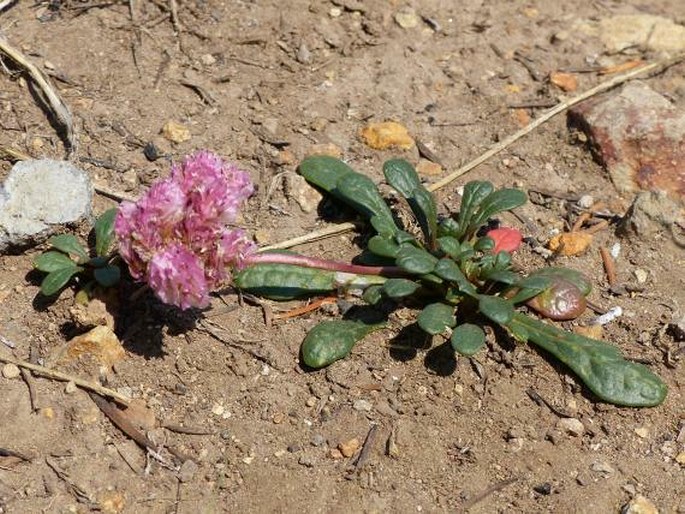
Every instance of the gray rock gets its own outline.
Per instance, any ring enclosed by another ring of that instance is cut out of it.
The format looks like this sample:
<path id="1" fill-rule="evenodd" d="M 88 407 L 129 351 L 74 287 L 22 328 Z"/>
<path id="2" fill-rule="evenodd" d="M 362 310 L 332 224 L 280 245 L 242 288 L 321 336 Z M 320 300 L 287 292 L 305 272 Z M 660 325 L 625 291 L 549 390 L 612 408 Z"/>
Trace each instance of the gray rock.
<path id="1" fill-rule="evenodd" d="M 675 23 L 670 19 L 663 17 L 647 14 L 622 14 L 603 19 L 599 23 L 599 35 L 609 53 L 619 53 L 631 47 L 641 47 L 648 50 L 672 53 L 676 53 L 685 49 L 685 26 Z"/>
<path id="2" fill-rule="evenodd" d="M 579 419 L 575 418 L 561 418 L 557 423 L 557 428 L 561 431 L 570 435 L 578 437 L 583 435 L 585 431 L 585 428 L 583 424 Z"/>
<path id="3" fill-rule="evenodd" d="M 5 182 L 0 188 L 0 251 L 13 250 L 40 243 L 63 226 L 76 224 L 91 215 L 92 187 L 89 177 L 86 173 L 67 162 L 46 159 L 19 162 L 15 164 Z"/>
<path id="4" fill-rule="evenodd" d="M 664 231 L 673 234 L 674 224 L 682 219 L 681 207 L 667 196 L 665 192 L 658 191 L 654 192 L 642 192 L 637 195 L 628 211 L 618 226 L 618 235 L 633 236 L 645 239 L 651 239 L 659 233 Z"/>
<path id="5" fill-rule="evenodd" d="M 367 412 L 371 411 L 373 407 L 371 403 L 368 401 L 363 399 L 359 399 L 359 400 L 354 401 L 353 406 L 354 409 L 358 411 Z"/>

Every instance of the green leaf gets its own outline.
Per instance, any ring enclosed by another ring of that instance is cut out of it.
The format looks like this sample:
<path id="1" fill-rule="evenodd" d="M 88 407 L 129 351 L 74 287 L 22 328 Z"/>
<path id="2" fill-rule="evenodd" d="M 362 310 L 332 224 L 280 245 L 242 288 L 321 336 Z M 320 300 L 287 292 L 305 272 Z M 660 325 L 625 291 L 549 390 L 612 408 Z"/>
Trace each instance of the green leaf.
<path id="1" fill-rule="evenodd" d="M 389 279 L 382 286 L 385 293 L 388 297 L 395 299 L 406 297 L 411 295 L 419 289 L 420 285 L 410 280 L 401 278 L 395 278 Z"/>
<path id="2" fill-rule="evenodd" d="M 441 303 L 434 303 L 426 306 L 419 314 L 417 318 L 418 325 L 427 333 L 433 335 L 439 334 L 444 332 L 449 328 L 455 327 L 456 322 L 454 313 L 455 309 L 454 306 Z"/>
<path id="3" fill-rule="evenodd" d="M 435 267 L 434 272 L 443 279 L 448 280 L 456 284 L 460 291 L 471 296 L 475 296 L 477 293 L 475 286 L 469 281 L 456 263 L 450 259 L 444 258 L 438 261 Z"/>
<path id="4" fill-rule="evenodd" d="M 618 349 L 607 343 L 564 331 L 556 327 L 528 317 L 520 313 L 516 313 L 508 325 L 511 330 L 527 333 L 528 340 L 544 349 L 569 367 L 600 399 L 618 405 L 637 407 L 646 407 L 659 405 L 666 398 L 667 388 L 660 378 L 643 365 L 625 360 Z"/>
<path id="5" fill-rule="evenodd" d="M 438 244 L 440 249 L 444 252 L 451 257 L 455 259 L 459 256 L 462 251 L 462 246 L 460 242 L 455 238 L 451 236 L 444 236 L 437 239 Z"/>
<path id="6" fill-rule="evenodd" d="M 456 352 L 462 355 L 469 357 L 475 354 L 485 346 L 485 334 L 482 328 L 473 324 L 465 323 L 456 327 L 452 333 L 450 340 L 451 345 Z"/>
<path id="7" fill-rule="evenodd" d="M 392 159 L 385 162 L 383 166 L 383 170 L 385 178 L 389 185 L 395 189 L 406 198 L 411 197 L 415 189 L 421 186 L 420 179 L 413 166 L 407 161 L 403 159 Z"/>
<path id="8" fill-rule="evenodd" d="M 459 227 L 458 223 L 453 217 L 449 217 L 442 220 L 439 224 L 438 228 L 438 232 L 440 236 L 445 236 L 458 237 Z"/>
<path id="9" fill-rule="evenodd" d="M 71 234 L 61 234 L 49 238 L 47 242 L 56 249 L 67 254 L 76 256 L 80 262 L 84 262 L 88 260 L 89 257 L 87 251 L 75 236 Z"/>
<path id="10" fill-rule="evenodd" d="M 346 164 L 340 160 L 329 156 L 311 156 L 304 159 L 300 164 L 298 168 L 299 173 L 309 182 L 329 193 L 335 195 L 335 189 L 340 179 L 345 176 L 356 172 Z"/>
<path id="11" fill-rule="evenodd" d="M 520 280 L 520 276 L 517 273 L 507 270 L 494 269 L 484 273 L 480 276 L 485 279 L 510 285 L 515 284 Z"/>
<path id="12" fill-rule="evenodd" d="M 495 296 L 481 295 L 479 298 L 479 304 L 478 308 L 480 312 L 493 321 L 501 325 L 505 325 L 510 322 L 514 314 L 514 308 L 511 302 L 499 297 Z"/>
<path id="13" fill-rule="evenodd" d="M 97 219 L 94 226 L 95 236 L 95 243 L 96 255 L 100 256 L 104 256 L 108 255 L 114 240 L 114 224 L 117 213 L 117 208 L 113 208 L 106 211 L 101 215 Z"/>
<path id="14" fill-rule="evenodd" d="M 304 363 L 308 366 L 316 369 L 324 367 L 348 355 L 356 343 L 372 332 L 384 327 L 384 324 L 368 325 L 357 321 L 339 320 L 324 321 L 309 331 L 302 344 L 301 351 Z"/>
<path id="15" fill-rule="evenodd" d="M 553 279 L 559 278 L 567 281 L 575 285 L 585 297 L 591 292 L 592 285 L 589 279 L 582 273 L 576 270 L 562 267 L 546 267 L 548 268 L 543 268 L 531 274 L 528 278 L 539 277 Z"/>
<path id="16" fill-rule="evenodd" d="M 335 195 L 364 215 L 370 219 L 377 218 L 373 225 L 375 229 L 382 233 L 394 234 L 398 230 L 393 219 L 391 211 L 381 196 L 375 183 L 369 178 L 364 175 L 355 172 L 344 176 L 339 180 L 334 191 Z"/>
<path id="17" fill-rule="evenodd" d="M 379 303 L 383 297 L 383 287 L 380 285 L 373 285 L 364 289 L 362 296 L 362 300 L 366 303 L 370 305 L 375 305 Z"/>
<path id="18" fill-rule="evenodd" d="M 34 261 L 34 265 L 38 270 L 49 273 L 61 269 L 75 267 L 76 263 L 65 254 L 57 251 L 47 251 L 37 257 Z"/>
<path id="19" fill-rule="evenodd" d="M 320 294 L 336 290 L 337 286 L 335 279 L 336 273 L 332 271 L 310 268 L 305 268 L 288 264 L 255 264 L 240 271 L 233 276 L 233 282 L 236 287 L 249 293 L 276 300 L 288 300 L 304 296 Z"/>
<path id="20" fill-rule="evenodd" d="M 72 265 L 70 267 L 66 267 L 52 271 L 42 280 L 40 288 L 41 293 L 46 296 L 51 296 L 55 294 L 68 283 L 72 276 L 81 271 L 85 268 L 78 266 L 72 261 Z"/>
<path id="21" fill-rule="evenodd" d="M 473 247 L 474 251 L 486 252 L 490 252 L 495 247 L 495 243 L 493 239 L 489 237 L 485 236 L 478 239 L 475 243 Z"/>
<path id="22" fill-rule="evenodd" d="M 385 257 L 395 258 L 399 251 L 400 247 L 394 240 L 380 235 L 376 235 L 369 239 L 367 246 L 368 250 L 377 255 Z"/>
<path id="23" fill-rule="evenodd" d="M 407 161 L 403 159 L 393 159 L 386 162 L 383 167 L 384 175 L 388 184 L 394 188 L 406 198 L 424 234 L 426 240 L 433 246 L 437 233 L 437 210 L 433 196 L 421 183 L 420 179 L 413 166 Z"/>
<path id="24" fill-rule="evenodd" d="M 551 278 L 538 275 L 539 274 L 534 274 L 525 278 L 514 284 L 518 290 L 510 299 L 511 302 L 515 304 L 528 300 L 534 297 L 549 287 L 552 281 Z"/>
<path id="25" fill-rule="evenodd" d="M 396 259 L 397 265 L 408 272 L 421 275 L 431 273 L 435 267 L 438 261 L 438 259 L 426 251 L 409 244 L 405 244 L 401 246 Z"/>
<path id="26" fill-rule="evenodd" d="M 101 286 L 106 287 L 111 287 L 115 285 L 119 282 L 121 273 L 119 267 L 114 265 L 108 265 L 108 266 L 97 268 L 93 271 L 93 275 L 95 279 Z"/>
<path id="27" fill-rule="evenodd" d="M 489 182 L 485 181 L 470 181 L 464 187 L 464 192 L 461 203 L 459 214 L 457 219 L 459 228 L 457 237 L 460 238 L 466 233 L 467 229 L 471 224 L 471 220 L 476 210 L 482 201 L 490 195 L 494 189 L 493 185 Z"/>
<path id="28" fill-rule="evenodd" d="M 400 245 L 407 243 L 412 243 L 416 242 L 416 238 L 411 234 L 407 232 L 402 230 L 398 230 L 394 235 L 395 241 Z"/>
<path id="29" fill-rule="evenodd" d="M 510 210 L 524 204 L 527 200 L 527 196 L 523 191 L 516 189 L 501 189 L 490 193 L 481 203 L 476 213 L 471 220 L 466 233 L 471 233 L 487 222 L 487 220 L 496 214 L 501 212 Z"/>

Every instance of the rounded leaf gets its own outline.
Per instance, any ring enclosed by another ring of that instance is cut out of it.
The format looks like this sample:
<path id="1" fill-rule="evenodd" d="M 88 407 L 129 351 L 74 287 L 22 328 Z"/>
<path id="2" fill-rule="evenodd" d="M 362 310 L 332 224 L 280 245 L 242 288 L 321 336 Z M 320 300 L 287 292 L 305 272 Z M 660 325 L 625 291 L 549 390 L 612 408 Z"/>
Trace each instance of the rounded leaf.
<path id="1" fill-rule="evenodd" d="M 98 283 L 104 287 L 111 287 L 115 285 L 119 282 L 121 273 L 119 266 L 109 265 L 101 268 L 96 268 L 93 273 L 95 279 Z"/>
<path id="2" fill-rule="evenodd" d="M 479 311 L 484 315 L 493 321 L 501 325 L 504 325 L 510 322 L 514 314 L 514 308 L 512 303 L 500 297 L 483 295 L 479 297 Z"/>
<path id="3" fill-rule="evenodd" d="M 114 223 L 117 213 L 117 208 L 113 208 L 106 211 L 101 215 L 97 219 L 94 226 L 95 238 L 95 244 L 96 254 L 99 256 L 106 256 L 109 252 L 114 240 Z"/>
<path id="4" fill-rule="evenodd" d="M 397 265 L 408 272 L 421 275 L 431 273 L 434 269 L 438 261 L 438 259 L 426 251 L 409 244 L 406 244 L 401 247 L 396 259 Z"/>
<path id="5" fill-rule="evenodd" d="M 311 329 L 302 343 L 301 352 L 304 363 L 308 366 L 316 369 L 324 367 L 347 356 L 357 342 L 373 331 L 382 328 L 383 324 L 369 325 L 357 321 L 339 320 L 323 322 Z"/>
<path id="6" fill-rule="evenodd" d="M 61 234 L 49 238 L 47 242 L 53 247 L 67 254 L 74 255 L 78 258 L 79 262 L 84 262 L 88 260 L 88 254 L 86 250 L 75 236 L 71 234 Z"/>
<path id="7" fill-rule="evenodd" d="M 455 327 L 456 322 L 454 313 L 455 309 L 454 306 L 441 303 L 428 304 L 417 317 L 418 324 L 426 333 L 433 335 L 439 334 L 444 332 L 449 328 Z"/>
<path id="8" fill-rule="evenodd" d="M 387 296 L 394 299 L 406 297 L 411 295 L 419 289 L 420 285 L 417 283 L 407 279 L 397 278 L 393 279 L 388 279 L 382 286 L 383 290 Z"/>
<path id="9" fill-rule="evenodd" d="M 51 296 L 55 294 L 67 284 L 73 275 L 83 270 L 83 268 L 72 263 L 71 267 L 62 268 L 51 272 L 45 277 L 41 283 L 40 290 L 43 295 L 47 296 Z"/>
<path id="10" fill-rule="evenodd" d="M 468 357 L 472 356 L 485 346 L 485 334 L 482 328 L 473 324 L 465 323 L 456 327 L 452 333 L 450 340 L 451 345 L 456 352 Z"/>

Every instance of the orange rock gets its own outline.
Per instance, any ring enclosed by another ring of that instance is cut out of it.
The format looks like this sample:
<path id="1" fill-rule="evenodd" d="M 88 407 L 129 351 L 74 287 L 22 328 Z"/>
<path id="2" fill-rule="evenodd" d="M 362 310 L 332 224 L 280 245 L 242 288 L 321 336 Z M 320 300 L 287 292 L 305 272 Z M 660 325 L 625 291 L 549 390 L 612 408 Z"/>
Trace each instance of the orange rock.
<path id="1" fill-rule="evenodd" d="M 592 242 L 593 238 L 592 234 L 590 234 L 583 232 L 570 232 L 557 235 L 550 240 L 548 244 L 549 249 L 564 256 L 572 256 L 579 255 L 586 251 Z"/>
<path id="2" fill-rule="evenodd" d="M 102 325 L 94 328 L 88 332 L 79 336 L 73 338 L 68 344 L 65 354 L 63 354 L 60 360 L 66 361 L 83 358 L 85 356 L 89 356 L 95 358 L 98 363 L 108 368 L 125 357 L 125 352 L 115 333 L 107 325 Z"/>
<path id="3" fill-rule="evenodd" d="M 344 457 L 348 458 L 354 455 L 357 450 L 360 446 L 360 442 L 357 438 L 353 438 L 345 442 L 343 442 L 338 445 L 338 449 Z"/>
<path id="4" fill-rule="evenodd" d="M 572 92 L 576 90 L 578 86 L 578 82 L 576 76 L 570 73 L 560 72 L 556 71 L 551 73 L 549 78 L 551 83 L 558 87 L 562 90 L 566 92 Z"/>
<path id="5" fill-rule="evenodd" d="M 603 336 L 603 327 L 600 325 L 590 325 L 586 326 L 580 326 L 574 327 L 573 331 L 578 334 L 592 339 L 601 340 Z"/>
<path id="6" fill-rule="evenodd" d="M 530 123 L 531 119 L 529 114 L 526 109 L 519 108 L 514 110 L 512 114 L 516 121 L 519 127 L 525 127 Z"/>
<path id="7" fill-rule="evenodd" d="M 381 150 L 392 148 L 410 149 L 414 144 L 414 140 L 409 134 L 407 128 L 399 123 L 390 121 L 379 123 L 370 123 L 360 131 L 361 137 L 366 145 L 374 149 Z"/>
<path id="8" fill-rule="evenodd" d="M 332 143 L 323 143 L 321 144 L 316 144 L 309 148 L 307 155 L 308 156 L 322 155 L 329 156 L 337 158 L 341 158 L 343 153 L 341 148 L 336 145 Z"/>
<path id="9" fill-rule="evenodd" d="M 190 130 L 184 125 L 180 123 L 170 120 L 163 127 L 161 131 L 162 136 L 168 140 L 175 143 L 181 143 L 190 140 L 191 138 Z"/>
<path id="10" fill-rule="evenodd" d="M 416 166 L 416 170 L 419 175 L 433 177 L 441 175 L 443 173 L 443 169 L 441 165 L 425 159 L 421 159 Z"/>

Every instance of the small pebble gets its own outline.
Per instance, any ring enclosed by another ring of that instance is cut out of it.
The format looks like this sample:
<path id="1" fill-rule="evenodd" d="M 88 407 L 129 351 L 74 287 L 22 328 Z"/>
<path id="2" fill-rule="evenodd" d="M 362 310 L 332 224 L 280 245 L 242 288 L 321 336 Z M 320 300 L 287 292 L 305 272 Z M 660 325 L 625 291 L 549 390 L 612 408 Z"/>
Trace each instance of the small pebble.
<path id="1" fill-rule="evenodd" d="M 353 404 L 353 408 L 358 411 L 360 411 L 367 412 L 372 410 L 372 405 L 369 401 L 362 399 L 358 399 L 360 400 L 356 400 Z"/>
<path id="2" fill-rule="evenodd" d="M 341 16 L 342 14 L 342 9 L 339 7 L 332 7 L 329 11 L 329 16 L 332 18 L 336 18 Z"/>
<path id="3" fill-rule="evenodd" d="M 336 448 L 330 450 L 329 455 L 332 459 L 338 460 L 342 458 L 343 458 L 343 454 Z"/>
<path id="4" fill-rule="evenodd" d="M 416 28 L 419 24 L 419 18 L 416 12 L 413 8 L 409 7 L 404 7 L 399 11 L 395 14 L 394 18 L 397 24 L 404 29 Z"/>
<path id="5" fill-rule="evenodd" d="M 634 430 L 635 434 L 639 437 L 644 439 L 648 437 L 649 435 L 649 431 L 647 428 L 643 427 L 639 427 Z"/>
<path id="6" fill-rule="evenodd" d="M 683 466 L 685 466 L 685 451 L 681 451 L 675 458 L 675 461 L 679 464 Z"/>
<path id="7" fill-rule="evenodd" d="M 557 428 L 566 433 L 573 436 L 581 436 L 585 433 L 585 428 L 582 422 L 575 418 L 561 418 L 557 424 Z"/>
<path id="8" fill-rule="evenodd" d="M 533 489 L 536 493 L 543 495 L 547 495 L 551 494 L 552 487 L 551 483 L 547 482 L 545 482 L 545 483 L 534 486 Z"/>
<path id="9" fill-rule="evenodd" d="M 285 420 L 286 416 L 284 413 L 280 412 L 273 414 L 272 420 L 274 424 L 280 424 Z"/>
<path id="10" fill-rule="evenodd" d="M 610 253 L 612 257 L 612 258 L 616 259 L 619 257 L 621 250 L 621 244 L 617 242 L 613 244 Z"/>
<path id="11" fill-rule="evenodd" d="M 72 394 L 76 392 L 77 391 L 77 387 L 75 383 L 72 381 L 70 381 L 66 384 L 65 389 L 65 393 L 68 394 Z"/>
<path id="12" fill-rule="evenodd" d="M 3 366 L 2 370 L 2 374 L 4 378 L 11 379 L 16 378 L 21 374 L 20 369 L 16 365 L 11 363 L 8 363 Z"/>
<path id="13" fill-rule="evenodd" d="M 633 273 L 636 279 L 639 284 L 643 284 L 647 282 L 648 277 L 648 273 L 645 269 L 638 268 L 633 271 Z"/>
<path id="14" fill-rule="evenodd" d="M 602 461 L 594 461 L 590 466 L 590 470 L 607 475 L 614 474 L 615 470 L 611 465 L 606 462 Z"/>
<path id="15" fill-rule="evenodd" d="M 317 398 L 313 396 L 312 396 L 308 398 L 305 403 L 307 407 L 313 407 L 315 406 L 317 402 Z"/>
<path id="16" fill-rule="evenodd" d="M 595 203 L 594 198 L 590 195 L 582 195 L 578 201 L 577 203 L 579 207 L 583 208 L 584 209 L 589 209 Z"/>
<path id="17" fill-rule="evenodd" d="M 623 314 L 623 310 L 620 306 L 616 306 L 611 308 L 604 314 L 597 317 L 590 321 L 591 324 L 596 325 L 605 325 L 609 323 Z"/>
<path id="18" fill-rule="evenodd" d="M 357 438 L 353 438 L 345 442 L 339 443 L 338 448 L 344 457 L 348 458 L 354 455 L 358 448 L 359 448 L 360 444 L 359 440 Z"/>
<path id="19" fill-rule="evenodd" d="M 311 468 L 314 466 L 314 462 L 311 456 L 304 454 L 298 459 L 298 463 L 306 467 Z"/>
<path id="20" fill-rule="evenodd" d="M 191 481 L 195 475 L 198 470 L 198 465 L 191 458 L 182 463 L 179 473 L 178 477 L 181 483 L 185 483 Z"/>
<path id="21" fill-rule="evenodd" d="M 326 440 L 324 436 L 320 434 L 315 434 L 312 438 L 310 442 L 311 442 L 312 446 L 319 447 L 325 444 Z"/>
<path id="22" fill-rule="evenodd" d="M 652 501 L 641 495 L 638 495 L 635 497 L 621 509 L 621 514 L 659 514 L 659 511 Z"/>
<path id="23" fill-rule="evenodd" d="M 211 411 L 214 415 L 218 416 L 222 416 L 224 414 L 225 410 L 224 406 L 223 406 L 219 404 L 215 404 L 212 408 Z"/>
<path id="24" fill-rule="evenodd" d="M 302 450 L 302 446 L 300 444 L 296 443 L 292 444 L 287 447 L 287 451 L 290 453 L 296 453 Z"/>
<path id="25" fill-rule="evenodd" d="M 209 54 L 203 54 L 200 58 L 201 63 L 206 66 L 210 66 L 216 63 L 216 59 L 213 55 L 208 53 Z"/>

